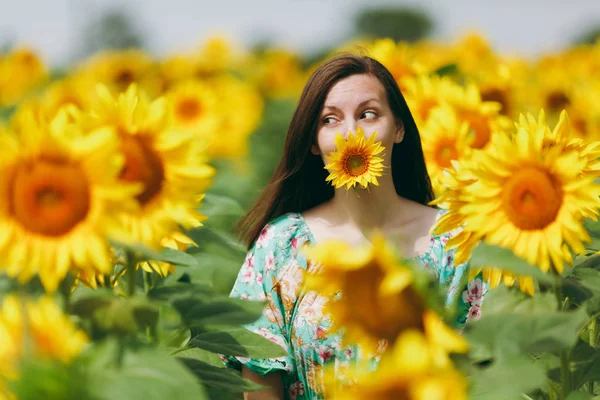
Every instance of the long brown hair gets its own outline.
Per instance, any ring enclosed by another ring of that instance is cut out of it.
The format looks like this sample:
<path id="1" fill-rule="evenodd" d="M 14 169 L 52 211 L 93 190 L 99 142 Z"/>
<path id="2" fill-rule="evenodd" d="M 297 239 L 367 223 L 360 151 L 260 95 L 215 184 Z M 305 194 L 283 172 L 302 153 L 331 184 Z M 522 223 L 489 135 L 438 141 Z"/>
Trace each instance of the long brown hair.
<path id="1" fill-rule="evenodd" d="M 238 224 L 237 229 L 242 241 L 250 246 L 254 243 L 264 226 L 273 219 L 289 212 L 302 212 L 330 200 L 334 195 L 334 188 L 325 181 L 328 173 L 325 169 L 321 156 L 312 154 L 311 148 L 316 142 L 317 128 L 320 114 L 330 88 L 341 79 L 357 74 L 369 74 L 377 78 L 385 88 L 389 105 L 397 123 L 404 126 L 404 137 L 401 143 L 395 144 L 392 151 L 392 176 L 397 194 L 403 197 L 425 205 L 434 198 L 431 183 L 426 167 L 418 130 L 411 113 L 401 92 L 391 73 L 379 62 L 369 57 L 351 54 L 346 54 L 330 59 L 319 66 L 310 77 L 303 91 L 287 132 L 282 158 L 268 184 L 254 205 Z"/>

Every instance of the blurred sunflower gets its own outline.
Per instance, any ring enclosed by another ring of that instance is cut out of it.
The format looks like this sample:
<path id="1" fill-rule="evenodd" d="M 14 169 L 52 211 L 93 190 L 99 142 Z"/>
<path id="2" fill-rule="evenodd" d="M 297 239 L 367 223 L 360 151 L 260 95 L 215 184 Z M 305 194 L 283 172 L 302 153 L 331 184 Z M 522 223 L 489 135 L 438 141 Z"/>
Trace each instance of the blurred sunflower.
<path id="1" fill-rule="evenodd" d="M 410 45 L 402 42 L 397 44 L 391 39 L 379 39 L 373 42 L 368 48 L 368 55 L 383 64 L 390 72 L 398 84 L 401 90 L 405 90 L 405 81 L 410 78 L 414 78 L 426 72 L 423 66 L 419 64 Z"/>
<path id="2" fill-rule="evenodd" d="M 431 341 L 438 349 L 463 348 L 446 331 L 440 329 L 434 316 L 428 316 L 423 299 L 412 286 L 413 278 L 411 269 L 400 262 L 382 235 L 375 235 L 371 244 L 358 248 L 354 248 L 342 242 L 333 241 L 316 245 L 305 250 L 308 258 L 318 266 L 314 272 L 307 276 L 307 287 L 331 299 L 326 303 L 325 312 L 331 314 L 332 330 L 344 329 L 344 343 L 357 343 L 369 353 L 375 351 L 382 340 L 393 343 L 400 333 L 408 329 L 414 329 L 431 334 Z M 430 329 L 432 325 L 437 329 Z"/>
<path id="3" fill-rule="evenodd" d="M 350 132 L 346 140 L 337 132 L 335 140 L 337 151 L 332 152 L 325 157 L 329 163 L 323 167 L 331 172 L 325 180 L 330 181 L 335 188 L 346 187 L 346 191 L 354 187 L 358 184 L 363 188 L 367 188 L 369 184 L 378 185 L 377 177 L 382 176 L 384 167 L 383 163 L 383 159 L 380 155 L 385 149 L 380 142 L 375 142 L 376 138 L 376 132 L 372 133 L 368 140 L 365 137 L 362 128 L 358 125 L 356 133 Z"/>
<path id="4" fill-rule="evenodd" d="M 4 135 L 0 138 L 4 152 L 0 164 L 0 228 L 0 264 L 9 276 L 16 277 L 23 283 L 38 273 L 47 292 L 53 292 L 69 270 L 92 269 L 106 273 L 110 271 L 111 265 L 107 237 L 122 236 L 122 229 L 114 215 L 122 211 L 135 209 L 134 195 L 140 190 L 139 185 L 124 184 L 118 181 L 118 175 L 123 165 L 123 157 L 119 155 L 117 137 L 109 131 L 101 129 L 89 131 L 85 136 L 75 126 L 68 124 L 66 113 L 62 111 L 50 122 L 35 118 L 32 112 L 23 112 L 17 123 L 22 135 Z"/>
<path id="5" fill-rule="evenodd" d="M 161 246 L 165 248 L 169 248 L 182 251 L 186 251 L 191 246 L 198 246 L 195 242 L 187 236 L 177 230 L 161 241 Z M 146 272 L 154 272 L 162 277 L 166 277 L 170 273 L 175 273 L 175 266 L 169 263 L 156 261 L 147 261 L 139 264 Z"/>
<path id="6" fill-rule="evenodd" d="M 20 299 L 11 295 L 3 298 L 0 310 L 0 338 L 2 345 L 0 349 L 0 386 L 2 379 L 13 380 L 18 378 L 18 367 L 22 357 L 37 357 L 55 360 L 64 363 L 68 363 L 82 351 L 88 342 L 87 336 L 73 324 L 50 297 L 43 297 L 35 301 Z M 0 392 L 0 397 L 4 393 Z"/>
<path id="7" fill-rule="evenodd" d="M 0 55 L 0 105 L 5 107 L 13 105 L 19 101 L 29 92 L 46 81 L 48 77 L 48 73 L 46 68 L 38 56 L 28 48 L 17 48 L 4 55 Z"/>
<path id="8" fill-rule="evenodd" d="M 301 92 L 306 79 L 306 76 L 303 70 L 300 57 L 296 54 L 282 49 L 271 48 L 264 51 L 262 54 L 250 55 L 246 57 L 242 65 L 242 69 L 248 73 L 250 81 L 258 87 L 264 96 L 278 99 L 295 98 L 299 96 Z"/>
<path id="9" fill-rule="evenodd" d="M 510 128 L 512 120 L 500 114 L 501 105 L 496 102 L 484 102 L 481 98 L 478 87 L 472 84 L 470 84 L 465 87 L 457 87 L 447 99 L 448 104 L 454 108 L 459 120 L 466 121 L 469 125 L 469 129 L 471 137 L 469 147 L 476 149 L 482 149 L 488 144 L 494 132 L 503 131 Z"/>
<path id="10" fill-rule="evenodd" d="M 198 80 L 187 80 L 177 84 L 166 93 L 170 108 L 170 112 L 173 123 L 175 129 L 179 130 L 195 137 L 198 143 L 203 143 L 206 152 L 219 141 L 220 124 L 223 112 L 219 109 L 223 106 L 219 104 L 217 92 L 205 82 Z"/>
<path id="11" fill-rule="evenodd" d="M 442 400 L 454 400 L 467 399 L 467 380 L 452 365 L 439 365 L 436 361 L 436 357 L 423 333 L 415 330 L 408 330 L 400 335 L 393 348 L 383 356 L 379 367 L 375 372 L 359 370 L 351 374 L 351 382 L 344 382 L 340 385 L 330 378 L 326 380 L 325 393 L 327 397 L 342 400 L 382 399 L 423 400 L 437 399 Z"/>
<path id="12" fill-rule="evenodd" d="M 453 109 L 447 106 L 441 106 L 434 109 L 431 113 L 426 124 L 421 131 L 423 151 L 425 158 L 428 172 L 431 178 L 435 193 L 441 193 L 444 189 L 440 182 L 441 176 L 444 170 L 452 166 L 452 161 L 460 160 L 464 158 L 469 148 L 469 126 L 467 122 L 458 120 L 458 119 Z"/>
<path id="13" fill-rule="evenodd" d="M 404 95 L 417 124 L 418 128 L 422 128 L 426 123 L 432 110 L 444 103 L 445 98 L 449 97 L 458 85 L 448 77 L 441 77 L 437 75 L 428 76 L 422 75 L 416 78 L 405 79 L 405 88 Z"/>
<path id="14" fill-rule="evenodd" d="M 132 49 L 130 50 L 108 50 L 100 52 L 88 59 L 81 65 L 77 67 L 74 73 L 74 78 L 87 85 L 87 90 L 85 94 L 92 97 L 96 95 L 96 84 L 103 84 L 115 95 L 125 91 L 134 82 L 154 96 L 161 92 L 161 82 L 158 74 L 159 68 L 146 53 L 140 50 Z"/>
<path id="15" fill-rule="evenodd" d="M 89 129 L 98 128 L 112 130 L 118 134 L 121 152 L 126 159 L 120 174 L 121 182 L 141 183 L 144 189 L 136 197 L 139 208 L 136 212 L 121 213 L 120 217 L 128 232 L 130 240 L 143 243 L 151 247 L 158 247 L 163 239 L 181 226 L 186 229 L 200 226 L 204 217 L 197 210 L 202 196 L 200 193 L 207 188 L 214 173 L 214 169 L 205 163 L 203 154 L 193 134 L 175 129 L 170 120 L 168 103 L 163 97 L 150 102 L 147 95 L 138 89 L 136 85 L 132 85 L 115 99 L 103 85 L 98 88 L 99 103 L 89 114 L 83 115 L 84 125 Z"/>

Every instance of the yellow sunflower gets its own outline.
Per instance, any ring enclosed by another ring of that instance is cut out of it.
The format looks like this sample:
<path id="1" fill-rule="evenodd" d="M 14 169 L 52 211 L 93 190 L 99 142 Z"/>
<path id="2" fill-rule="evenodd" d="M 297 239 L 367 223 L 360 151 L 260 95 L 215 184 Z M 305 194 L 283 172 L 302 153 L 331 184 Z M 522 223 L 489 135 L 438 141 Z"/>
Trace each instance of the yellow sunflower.
<path id="1" fill-rule="evenodd" d="M 390 72 L 398 84 L 401 90 L 405 90 L 405 80 L 412 78 L 428 72 L 424 68 L 418 61 L 410 44 L 401 42 L 396 44 L 392 39 L 387 38 L 385 39 L 379 39 L 373 42 L 368 48 L 368 55 L 383 64 Z"/>
<path id="2" fill-rule="evenodd" d="M 482 149 L 488 144 L 493 133 L 505 130 L 511 128 L 511 120 L 505 116 L 500 114 L 501 104 L 494 101 L 482 101 L 478 86 L 470 84 L 465 87 L 457 87 L 447 99 L 447 103 L 453 107 L 459 119 L 468 123 L 471 136 L 470 147 L 476 149 Z"/>
<path id="3" fill-rule="evenodd" d="M 18 365 L 23 357 L 37 357 L 55 360 L 64 363 L 68 363 L 81 352 L 89 341 L 85 333 L 78 329 L 62 312 L 56 303 L 49 297 L 43 297 L 35 301 L 25 300 L 12 296 L 7 296 L 3 299 L 0 311 L 0 338 L 2 345 L 0 349 L 0 387 L 2 379 L 13 380 L 18 378 Z M 0 396 L 4 393 L 0 392 Z"/>
<path id="4" fill-rule="evenodd" d="M 377 178 L 383 175 L 384 164 L 383 159 L 380 155 L 386 148 L 379 142 L 375 142 L 376 138 L 376 132 L 373 132 L 369 139 L 367 140 L 361 127 L 357 127 L 356 133 L 350 132 L 347 139 L 344 139 L 342 135 L 337 132 L 335 142 L 337 150 L 325 156 L 329 163 L 325 167 L 330 173 L 325 181 L 331 181 L 335 188 L 346 187 L 346 191 L 354 187 L 358 184 L 363 188 L 367 188 L 369 184 L 379 185 Z"/>
<path id="5" fill-rule="evenodd" d="M 87 90 L 86 94 L 92 97 L 96 95 L 95 85 L 99 83 L 104 85 L 115 95 L 124 91 L 134 82 L 153 95 L 157 95 L 162 89 L 162 82 L 159 78 L 158 74 L 159 70 L 150 57 L 144 52 L 140 50 L 132 49 L 130 50 L 108 50 L 100 52 L 87 60 L 74 71 L 74 78 L 79 80 L 83 83 L 87 83 Z"/>
<path id="6" fill-rule="evenodd" d="M 175 129 L 169 116 L 169 105 L 164 97 L 152 101 L 133 84 L 127 91 L 114 98 L 103 85 L 98 88 L 99 104 L 82 118 L 86 127 L 107 129 L 118 133 L 121 153 L 125 156 L 125 162 L 120 174 L 120 181 L 125 183 L 130 182 L 141 183 L 144 190 L 135 197 L 139 206 L 136 212 L 121 213 L 120 217 L 126 228 L 131 240 L 157 248 L 164 238 L 181 227 L 188 229 L 200 226 L 204 217 L 197 210 L 202 197 L 202 192 L 210 185 L 210 179 L 214 174 L 214 169 L 205 163 L 198 141 L 193 134 Z"/>
<path id="7" fill-rule="evenodd" d="M 582 175 L 589 161 L 580 155 L 576 148 L 566 149 L 562 146 L 546 146 L 549 128 L 538 127 L 534 129 L 529 124 L 518 127 L 513 139 L 500 134 L 494 137 L 491 151 L 474 153 L 473 160 L 479 166 L 470 170 L 477 179 L 468 189 L 472 201 L 461 208 L 465 225 L 480 238 L 484 238 L 487 242 L 512 249 L 516 254 L 547 272 L 552 265 L 557 272 L 562 272 L 564 262 L 571 264 L 572 258 L 569 249 L 579 252 L 584 252 L 582 241 L 588 241 L 590 237 L 580 222 L 583 217 L 595 218 L 598 213 L 600 186 L 594 183 L 594 178 Z"/>
<path id="8" fill-rule="evenodd" d="M 372 244 L 358 248 L 353 248 L 343 242 L 328 242 L 306 249 L 307 258 L 319 266 L 315 273 L 307 277 L 307 288 L 332 299 L 326 305 L 326 312 L 331 314 L 332 322 L 332 330 L 345 329 L 344 342 L 361 344 L 368 351 L 374 351 L 381 340 L 394 341 L 402 331 L 412 328 L 424 331 L 423 317 L 426 305 L 412 286 L 412 274 L 409 268 L 400 263 L 381 235 L 376 235 L 373 239 Z"/>
<path id="9" fill-rule="evenodd" d="M 191 246 L 197 247 L 197 244 L 190 238 L 179 231 L 175 231 L 169 236 L 164 238 L 161 242 L 161 247 L 169 248 L 182 251 L 186 251 Z M 169 263 L 156 261 L 141 262 L 140 265 L 146 272 L 154 272 L 165 278 L 170 273 L 175 273 L 175 266 Z"/>
<path id="10" fill-rule="evenodd" d="M 173 121 L 174 128 L 192 135 L 197 139 L 196 141 L 203 143 L 207 152 L 219 142 L 223 140 L 220 136 L 220 122 L 223 117 L 223 113 L 220 108 L 224 106 L 219 104 L 219 97 L 213 87 L 202 81 L 198 80 L 187 80 L 177 84 L 165 94 L 169 104 L 171 117 Z"/>
<path id="11" fill-rule="evenodd" d="M 405 79 L 405 88 L 404 95 L 419 129 L 423 128 L 428 120 L 432 110 L 444 103 L 445 99 L 450 96 L 452 92 L 459 85 L 447 77 L 441 77 L 437 75 L 430 76 L 426 75 L 422 75 L 416 78 Z"/>
<path id="12" fill-rule="evenodd" d="M 100 129 L 91 131 L 84 135 L 74 126 L 68 124 L 65 112 L 60 113 L 50 123 L 34 117 L 33 112 L 24 112 L 18 122 L 21 135 L 1 135 L 3 155 L 0 161 L 0 255 L 0 266 L 11 276 L 23 282 L 38 274 L 46 290 L 52 293 L 70 269 L 92 269 L 107 273 L 111 265 L 107 237 L 122 236 L 122 229 L 115 215 L 122 211 L 136 209 L 134 195 L 140 190 L 139 185 L 125 184 L 117 180 L 125 159 L 118 153 L 118 139 L 111 131 Z"/>
<path id="13" fill-rule="evenodd" d="M 464 158 L 469 148 L 469 126 L 467 122 L 459 120 L 452 108 L 445 106 L 434 108 L 427 122 L 421 131 L 422 144 L 428 172 L 431 178 L 435 193 L 441 193 L 444 189 L 439 182 L 442 176 L 444 170 L 452 166 L 452 161 L 460 160 Z"/>
<path id="14" fill-rule="evenodd" d="M 15 104 L 31 91 L 46 81 L 48 77 L 48 72 L 46 67 L 35 53 L 29 49 L 25 48 L 17 48 L 4 55 L 0 54 L 0 106 L 10 106 Z"/>
<path id="15" fill-rule="evenodd" d="M 450 364 L 437 364 L 435 353 L 431 351 L 431 347 L 423 333 L 415 330 L 408 330 L 400 335 L 391 351 L 383 355 L 381 362 L 377 370 L 373 372 L 363 369 L 351 372 L 349 380 L 339 383 L 331 378 L 325 380 L 325 393 L 327 397 L 342 400 L 384 399 L 429 400 L 433 399 L 444 400 L 456 400 L 467 399 L 467 380 Z"/>

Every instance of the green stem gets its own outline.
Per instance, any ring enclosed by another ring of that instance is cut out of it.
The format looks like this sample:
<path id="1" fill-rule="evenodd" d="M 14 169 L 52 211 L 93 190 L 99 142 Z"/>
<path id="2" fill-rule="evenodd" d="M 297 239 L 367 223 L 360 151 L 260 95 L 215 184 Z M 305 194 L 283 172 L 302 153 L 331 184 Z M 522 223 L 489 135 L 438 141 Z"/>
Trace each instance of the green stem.
<path id="1" fill-rule="evenodd" d="M 127 265 L 126 269 L 127 281 L 127 296 L 132 298 L 135 294 L 136 288 L 136 271 L 137 261 L 135 255 L 135 253 L 131 251 L 127 251 Z"/>
<path id="2" fill-rule="evenodd" d="M 570 350 L 568 349 L 560 352 L 560 362 L 561 384 L 561 398 L 562 400 L 566 399 L 571 390 L 570 356 Z M 561 287 L 558 279 L 557 282 L 554 286 L 554 290 L 557 301 L 558 307 L 558 311 L 563 311 L 566 307 L 568 303 L 568 298 L 563 299 Z"/>
<path id="3" fill-rule="evenodd" d="M 594 394 L 594 382 L 592 379 L 591 381 L 589 381 L 588 388 L 588 392 L 592 397 Z"/>
<path id="4" fill-rule="evenodd" d="M 60 284 L 60 292 L 63 302 L 63 313 L 68 314 L 70 310 L 71 290 L 73 282 L 70 275 L 67 275 L 64 279 Z"/>
<path id="5" fill-rule="evenodd" d="M 589 342 L 591 347 L 596 348 L 597 346 L 597 334 L 596 336 L 597 328 L 597 317 L 593 316 L 588 326 L 589 334 Z"/>
<path id="6" fill-rule="evenodd" d="M 153 290 L 153 276 L 151 272 L 145 271 L 143 272 L 144 280 L 144 286 L 145 292 L 147 295 L 152 288 Z"/>

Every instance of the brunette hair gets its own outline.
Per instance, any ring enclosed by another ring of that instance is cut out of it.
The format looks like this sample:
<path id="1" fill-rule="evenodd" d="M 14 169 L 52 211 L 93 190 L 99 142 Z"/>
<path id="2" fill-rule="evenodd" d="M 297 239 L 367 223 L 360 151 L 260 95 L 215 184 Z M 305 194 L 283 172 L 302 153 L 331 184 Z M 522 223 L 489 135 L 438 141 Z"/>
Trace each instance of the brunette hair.
<path id="1" fill-rule="evenodd" d="M 326 61 L 313 72 L 304 88 L 287 133 L 282 158 L 268 184 L 252 208 L 238 223 L 237 230 L 242 241 L 249 247 L 254 243 L 264 226 L 273 219 L 289 212 L 302 212 L 329 200 L 334 197 L 334 188 L 325 180 L 328 174 L 321 157 L 312 153 L 311 148 L 316 141 L 318 123 L 326 97 L 332 86 L 340 80 L 349 76 L 359 74 L 369 74 L 378 79 L 385 89 L 389 105 L 398 125 L 404 125 L 404 137 L 401 143 L 394 144 L 392 152 L 392 175 L 396 193 L 403 197 L 425 205 L 434 199 L 431 183 L 426 167 L 419 134 L 416 124 L 403 96 L 393 76 L 381 63 L 367 56 L 351 54 L 344 54 Z"/>

